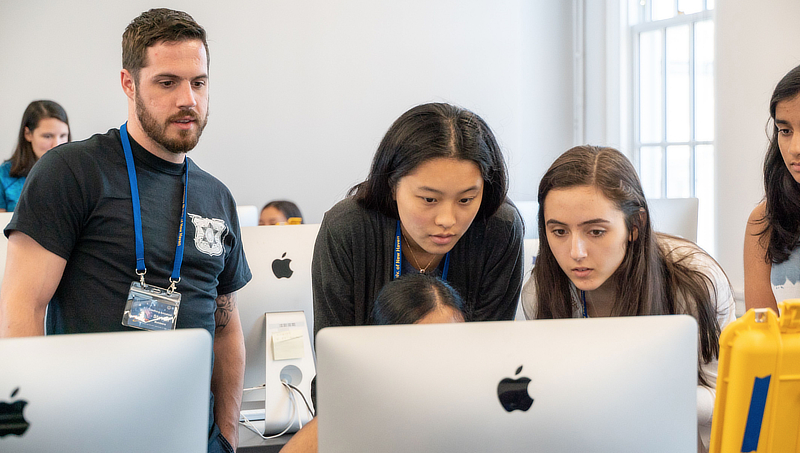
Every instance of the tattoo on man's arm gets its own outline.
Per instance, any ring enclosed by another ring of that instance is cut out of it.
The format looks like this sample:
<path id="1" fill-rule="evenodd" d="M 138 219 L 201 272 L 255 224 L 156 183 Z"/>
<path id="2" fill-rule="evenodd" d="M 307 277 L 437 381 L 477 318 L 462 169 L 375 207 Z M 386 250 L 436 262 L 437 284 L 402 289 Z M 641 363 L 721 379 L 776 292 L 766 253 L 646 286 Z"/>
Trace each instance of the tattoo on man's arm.
<path id="1" fill-rule="evenodd" d="M 217 307 L 215 313 L 215 321 L 216 325 L 215 329 L 218 330 L 224 328 L 230 321 L 232 312 L 236 306 L 236 293 L 229 293 L 231 294 L 219 295 L 216 299 Z"/>

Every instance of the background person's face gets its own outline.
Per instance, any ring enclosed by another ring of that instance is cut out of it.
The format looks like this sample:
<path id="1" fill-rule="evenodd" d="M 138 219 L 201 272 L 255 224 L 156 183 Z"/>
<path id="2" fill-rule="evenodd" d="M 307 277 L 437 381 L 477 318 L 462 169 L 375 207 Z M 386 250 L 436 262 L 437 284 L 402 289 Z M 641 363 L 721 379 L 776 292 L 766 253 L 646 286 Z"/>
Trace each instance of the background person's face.
<path id="1" fill-rule="evenodd" d="M 67 142 L 69 135 L 69 128 L 67 124 L 56 118 L 45 118 L 40 120 L 33 132 L 26 128 L 24 133 L 26 141 L 30 142 L 34 153 L 37 159 L 42 157 L 45 153 L 54 147 Z"/>
<path id="2" fill-rule="evenodd" d="M 270 206 L 261 210 L 259 221 L 259 225 L 271 225 L 286 224 L 288 220 L 284 214 L 278 209 L 272 206 Z"/>

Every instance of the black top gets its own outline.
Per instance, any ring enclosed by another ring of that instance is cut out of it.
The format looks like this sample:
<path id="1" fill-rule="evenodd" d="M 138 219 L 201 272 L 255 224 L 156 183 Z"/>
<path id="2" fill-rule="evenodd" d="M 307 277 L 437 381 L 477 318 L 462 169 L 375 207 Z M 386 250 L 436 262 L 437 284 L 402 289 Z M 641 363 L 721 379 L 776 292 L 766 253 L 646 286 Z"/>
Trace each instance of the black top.
<path id="1" fill-rule="evenodd" d="M 327 326 L 368 324 L 374 302 L 381 288 L 393 278 L 393 263 L 397 220 L 360 206 L 355 200 L 349 198 L 340 202 L 325 214 L 315 245 L 312 267 L 315 333 Z M 460 294 L 464 300 L 468 320 L 513 320 L 520 294 L 523 275 L 523 224 L 517 210 L 510 202 L 505 202 L 494 216 L 483 220 L 475 220 L 452 249 L 447 280 Z"/>
<path id="2" fill-rule="evenodd" d="M 28 177 L 12 220 L 5 230 L 6 235 L 15 230 L 25 233 L 46 249 L 67 260 L 63 276 L 48 308 L 47 333 L 101 332 L 131 330 L 120 323 L 131 281 L 139 280 L 135 272 L 136 261 L 130 185 L 118 129 L 113 129 L 83 141 L 64 144 L 46 153 L 34 167 Z M 235 201 L 226 187 L 187 158 L 189 171 L 186 237 L 183 264 L 177 290 L 182 296 L 177 322 L 177 328 L 204 328 L 214 335 L 216 296 L 231 293 L 245 285 L 252 277 L 243 252 Z M 148 152 L 131 139 L 140 196 L 147 284 L 167 287 L 174 263 L 183 194 L 183 165 L 165 161 Z"/>

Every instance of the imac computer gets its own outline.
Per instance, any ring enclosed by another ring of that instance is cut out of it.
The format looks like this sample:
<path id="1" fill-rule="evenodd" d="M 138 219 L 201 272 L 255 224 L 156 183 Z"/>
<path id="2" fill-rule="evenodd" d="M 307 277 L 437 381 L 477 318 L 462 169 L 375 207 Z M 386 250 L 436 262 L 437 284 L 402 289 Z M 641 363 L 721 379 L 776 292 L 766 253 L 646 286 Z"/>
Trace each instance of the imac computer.
<path id="1" fill-rule="evenodd" d="M 697 242 L 697 231 L 699 200 L 696 198 L 660 198 L 658 199 L 647 199 L 648 207 L 652 218 L 651 221 L 653 228 L 656 231 L 678 236 L 693 242 Z"/>
<path id="2" fill-rule="evenodd" d="M 239 219 L 240 227 L 250 227 L 258 225 L 260 212 L 256 206 L 252 205 L 237 205 L 237 215 Z"/>
<path id="3" fill-rule="evenodd" d="M 201 329 L 181 329 L 167 332 L 129 332 L 48 336 L 0 339 L 0 451 L 21 453 L 46 452 L 102 452 L 109 453 L 138 452 L 159 453 L 186 452 L 205 453 L 208 447 L 212 342 L 209 332 Z"/>
<path id="4" fill-rule="evenodd" d="M 278 434 L 288 427 L 287 432 L 294 432 L 311 417 L 297 419 L 298 413 L 308 414 L 301 396 L 295 393 L 293 402 L 287 389 L 281 382 L 288 376 L 293 376 L 291 384 L 301 390 L 310 404 L 310 383 L 314 376 L 313 333 L 313 304 L 311 274 L 311 264 L 316 236 L 319 229 L 319 224 L 244 227 L 241 231 L 243 245 L 252 274 L 252 280 L 237 293 L 238 307 L 245 338 L 246 362 L 241 421 L 263 434 Z M 274 361 L 272 337 L 279 330 L 297 333 L 301 328 L 305 337 L 294 340 L 309 349 L 300 357 L 294 356 L 290 359 Z M 291 322 L 275 321 L 268 325 L 272 327 L 268 333 L 266 313 L 273 313 L 272 319 L 283 320 L 291 316 Z M 281 372 L 284 368 L 293 366 L 291 373 Z M 289 312 L 302 312 L 299 318 Z"/>
<path id="5" fill-rule="evenodd" d="M 323 329 L 317 337 L 317 388 L 319 453 L 337 453 L 434 451 L 438 453 L 528 451 L 542 453 L 583 452 L 609 453 L 626 452 L 672 453 L 697 450 L 697 419 L 696 404 L 698 331 L 695 320 L 687 315 L 613 318 L 488 322 L 418 325 L 338 327 Z"/>

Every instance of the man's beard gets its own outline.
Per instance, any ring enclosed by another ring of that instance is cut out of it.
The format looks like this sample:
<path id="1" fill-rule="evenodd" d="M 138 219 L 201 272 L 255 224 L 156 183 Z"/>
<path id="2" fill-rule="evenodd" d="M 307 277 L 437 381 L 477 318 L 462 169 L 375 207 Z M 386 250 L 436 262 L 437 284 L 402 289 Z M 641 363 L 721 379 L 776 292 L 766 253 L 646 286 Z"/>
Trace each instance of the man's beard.
<path id="1" fill-rule="evenodd" d="M 144 106 L 145 105 L 138 92 L 135 96 L 136 113 L 139 121 L 145 134 L 168 151 L 175 154 L 181 154 L 186 153 L 196 146 L 207 122 L 207 112 L 205 117 L 200 119 L 194 110 L 182 110 L 176 114 L 169 117 L 164 124 L 160 124 L 150 113 Z M 187 117 L 196 121 L 197 126 L 197 130 L 178 130 L 179 138 L 171 138 L 167 136 L 166 131 L 168 126 L 172 121 L 185 118 Z"/>

